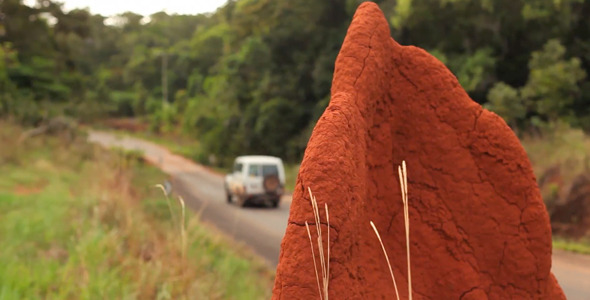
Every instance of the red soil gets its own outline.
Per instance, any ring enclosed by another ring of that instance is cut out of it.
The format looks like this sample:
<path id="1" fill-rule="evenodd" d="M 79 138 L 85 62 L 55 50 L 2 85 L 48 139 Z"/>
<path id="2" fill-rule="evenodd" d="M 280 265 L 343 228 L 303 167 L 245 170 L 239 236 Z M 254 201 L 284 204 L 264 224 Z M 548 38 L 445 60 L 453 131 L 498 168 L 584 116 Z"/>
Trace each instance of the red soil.
<path id="1" fill-rule="evenodd" d="M 518 140 L 502 119 L 471 100 L 452 73 L 439 61 L 423 50 L 412 46 L 401 46 L 391 38 L 387 22 L 376 3 L 364 3 L 358 8 L 336 61 L 331 102 L 314 129 L 299 172 L 286 234 L 282 242 L 273 299 L 318 299 L 319 295 L 305 222 L 314 223 L 307 187 L 311 187 L 322 209 L 327 202 L 330 212 L 330 269 L 329 294 L 331 299 L 394 299 L 395 295 L 388 268 L 378 241 L 368 222 L 374 221 L 382 236 L 390 257 L 402 299 L 408 296 L 403 208 L 396 168 L 405 159 L 408 167 L 412 280 L 414 299 L 566 299 L 551 272 L 551 230 L 548 215 L 539 193 L 530 163 Z M 328 226 L 323 226 L 325 240 Z"/>
<path id="2" fill-rule="evenodd" d="M 113 129 L 124 130 L 130 132 L 145 132 L 148 128 L 148 124 L 145 123 L 133 118 L 112 118 L 103 121 L 102 124 L 103 125 Z"/>

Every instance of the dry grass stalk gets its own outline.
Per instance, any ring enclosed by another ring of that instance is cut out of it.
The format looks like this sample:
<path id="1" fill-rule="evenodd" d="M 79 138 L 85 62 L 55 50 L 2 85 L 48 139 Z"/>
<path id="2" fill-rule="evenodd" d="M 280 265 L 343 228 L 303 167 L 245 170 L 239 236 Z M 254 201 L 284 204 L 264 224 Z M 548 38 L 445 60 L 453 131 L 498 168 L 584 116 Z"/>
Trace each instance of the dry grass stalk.
<path id="1" fill-rule="evenodd" d="M 372 221 L 370 221 L 370 223 L 381 245 L 383 253 L 384 253 L 389 269 L 393 284 L 395 289 L 396 295 L 396 299 L 400 300 L 398 290 L 393 271 L 385 248 L 379 233 L 376 227 Z"/>
<path id="2" fill-rule="evenodd" d="M 185 207 L 185 203 L 182 197 L 180 196 L 179 195 L 178 199 L 181 206 L 182 222 L 180 226 L 181 235 L 182 251 L 182 258 L 185 259 L 186 257 L 186 226 Z"/>
<path id="3" fill-rule="evenodd" d="M 412 287 L 411 274 L 410 251 L 409 223 L 408 191 L 407 176 L 407 170 L 405 161 L 402 161 L 402 165 L 398 167 L 398 172 L 400 183 L 400 187 L 402 198 L 403 205 L 404 209 L 404 221 L 406 241 L 407 262 L 408 274 L 408 286 L 409 294 L 408 299 L 412 300 Z M 399 300 L 399 295 L 391 264 L 388 257 L 387 253 L 379 233 L 376 227 L 372 221 L 369 221 L 374 231 L 377 236 L 380 243 L 387 262 L 392 279 L 396 294 L 397 299 Z"/>
<path id="4" fill-rule="evenodd" d="M 167 192 L 166 191 L 165 187 L 161 184 L 156 184 L 155 187 L 161 189 L 166 198 L 170 214 L 173 219 L 173 221 L 176 226 L 177 223 L 176 216 L 173 212 L 172 205 Z"/>
<path id="5" fill-rule="evenodd" d="M 409 300 L 412 300 L 412 284 L 411 277 L 410 254 L 409 219 L 408 196 L 407 171 L 405 161 L 402 161 L 402 166 L 398 166 L 398 171 L 400 182 L 400 186 L 404 208 L 404 218 L 405 224 L 407 259 L 408 281 L 409 296 Z"/>
<path id="6" fill-rule="evenodd" d="M 322 299 L 322 295 L 320 285 L 319 274 L 318 276 L 317 266 L 315 258 L 315 253 L 311 236 L 311 234 L 308 223 L 306 220 L 305 223 L 309 239 L 310 243 L 313 261 L 315 274 L 316 276 L 316 280 L 318 288 L 318 291 L 320 295 L 320 299 Z"/>
<path id="7" fill-rule="evenodd" d="M 176 216 L 173 211 L 172 204 L 164 186 L 160 184 L 156 184 L 155 187 L 161 189 L 165 196 L 171 216 L 173 220 L 174 226 L 178 225 L 180 229 L 181 241 L 181 248 L 183 260 L 186 256 L 186 230 L 185 226 L 186 221 L 185 202 L 181 196 L 178 197 L 178 200 L 181 207 L 181 222 L 179 223 Z"/>
<path id="8" fill-rule="evenodd" d="M 327 265 L 326 280 L 326 284 L 325 289 L 326 299 L 328 298 L 329 278 L 329 270 L 330 259 L 329 261 L 330 255 L 330 225 L 328 209 L 327 203 L 325 203 L 325 208 L 327 224 L 328 231 L 327 240 L 328 244 L 327 251 L 327 258 L 328 256 Z"/>
<path id="9" fill-rule="evenodd" d="M 316 279 L 320 296 L 320 300 L 328 300 L 329 269 L 330 242 L 329 237 L 329 233 L 330 229 L 329 224 L 329 216 L 327 203 L 325 206 L 325 210 L 328 228 L 327 257 L 325 256 L 323 244 L 323 240 L 320 220 L 320 216 L 316 198 L 313 195 L 310 188 L 308 188 L 313 211 L 317 234 L 317 242 L 318 252 L 320 259 L 321 283 L 320 282 L 320 278 L 315 257 L 315 253 L 312 240 L 311 232 L 307 221 L 305 222 L 309 239 L 312 249 L 312 256 L 314 264 L 314 268 L 316 275 Z"/>

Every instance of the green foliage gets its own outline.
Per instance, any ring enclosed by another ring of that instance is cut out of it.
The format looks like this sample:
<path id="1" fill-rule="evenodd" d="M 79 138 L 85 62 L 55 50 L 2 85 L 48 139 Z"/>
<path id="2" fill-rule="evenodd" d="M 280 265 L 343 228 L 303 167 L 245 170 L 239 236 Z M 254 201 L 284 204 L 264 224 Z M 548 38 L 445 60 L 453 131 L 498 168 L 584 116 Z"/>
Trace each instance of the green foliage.
<path id="1" fill-rule="evenodd" d="M 518 90 L 501 82 L 496 84 L 488 93 L 488 103 L 486 107 L 494 111 L 504 118 L 508 124 L 515 128 L 518 121 L 522 121 L 527 114 L 532 115 L 531 120 L 535 127 L 543 127 L 539 120 L 546 120 L 550 123 L 562 119 L 574 124 L 583 120 L 575 117 L 575 100 L 581 96 L 580 82 L 585 79 L 586 74 L 581 65 L 581 59 L 574 57 L 568 60 L 564 58 L 566 50 L 558 40 L 552 39 L 545 44 L 542 50 L 533 52 L 528 65 L 530 70 L 529 78 L 526 84 Z"/>
<path id="2" fill-rule="evenodd" d="M 203 162 L 216 155 L 219 165 L 239 154 L 274 154 L 295 162 L 301 158 L 313 126 L 329 102 L 334 63 L 352 17 L 361 0 L 310 1 L 298 0 L 247 0 L 229 1 L 213 14 L 199 15 L 169 15 L 163 12 L 152 15 L 148 20 L 134 13 L 125 13 L 110 19 L 81 10 L 64 11 L 59 3 L 47 0 L 35 7 L 29 7 L 16 0 L 0 1 L 0 11 L 9 16 L 0 22 L 0 114 L 12 116 L 32 124 L 56 114 L 67 114 L 88 120 L 107 117 L 136 117 L 149 120 L 153 131 L 186 133 L 201 141 L 199 156 Z M 391 24 L 392 35 L 399 43 L 415 45 L 427 50 L 449 67 L 464 88 L 474 100 L 497 112 L 516 130 L 543 127 L 557 120 L 561 120 L 590 132 L 590 83 L 586 77 L 590 65 L 590 0 L 478 0 L 402 0 L 396 1 L 377 1 Z"/>
<path id="3" fill-rule="evenodd" d="M 407 19 L 410 17 L 412 8 L 412 0 L 400 0 L 396 2 L 395 11 L 395 12 L 391 18 L 391 22 L 394 27 L 397 28 L 401 28 L 406 21 L 407 23 Z"/>
<path id="4" fill-rule="evenodd" d="M 482 48 L 477 50 L 472 55 L 462 55 L 449 61 L 449 66 L 457 71 L 456 75 L 460 83 L 467 92 L 476 91 L 483 81 L 489 79 L 485 77 L 491 76 L 495 63 L 495 59 L 493 56 L 493 52 L 491 48 Z"/>
<path id="5" fill-rule="evenodd" d="M 16 51 L 12 47 L 10 43 L 3 44 L 5 45 L 0 44 L 0 114 L 8 114 L 11 110 L 11 106 L 14 102 L 15 92 L 15 84 L 10 80 L 9 73 L 10 69 L 18 66 L 18 60 Z"/>
<path id="6" fill-rule="evenodd" d="M 150 114 L 150 123 L 152 130 L 159 132 L 170 132 L 176 124 L 175 120 L 178 113 L 177 112 L 176 108 L 168 103 L 163 103 L 161 107 L 157 109 Z M 156 103 L 155 101 L 152 103 Z"/>
<path id="7" fill-rule="evenodd" d="M 571 106 L 578 96 L 580 91 L 578 83 L 586 77 L 586 73 L 581 67 L 581 62 L 579 58 L 564 59 L 565 49 L 558 40 L 549 40 L 541 51 L 532 52 L 532 57 L 529 63 L 530 73 L 528 81 L 521 91 L 523 97 L 535 105 L 535 110 L 538 114 L 546 117 L 551 120 L 555 120 L 561 116 L 566 116 L 570 115 Z"/>
<path id="8" fill-rule="evenodd" d="M 133 114 L 136 95 L 133 91 L 114 91 L 110 93 L 110 100 L 113 106 L 113 114 L 117 116 L 132 116 Z"/>
<path id="9" fill-rule="evenodd" d="M 257 113 L 256 120 L 254 127 L 255 140 L 261 145 L 257 148 L 262 152 L 264 147 L 268 153 L 274 155 L 281 155 L 287 152 L 286 146 L 283 140 L 283 135 L 292 135 L 300 131 L 298 124 L 298 119 L 301 113 L 298 109 L 294 102 L 281 98 L 274 98 L 261 105 Z"/>
<path id="10" fill-rule="evenodd" d="M 488 94 L 488 102 L 485 107 L 493 111 L 502 117 L 510 126 L 514 128 L 520 120 L 524 119 L 526 112 L 526 107 L 522 97 L 520 97 L 518 90 L 500 81 L 491 88 Z"/>

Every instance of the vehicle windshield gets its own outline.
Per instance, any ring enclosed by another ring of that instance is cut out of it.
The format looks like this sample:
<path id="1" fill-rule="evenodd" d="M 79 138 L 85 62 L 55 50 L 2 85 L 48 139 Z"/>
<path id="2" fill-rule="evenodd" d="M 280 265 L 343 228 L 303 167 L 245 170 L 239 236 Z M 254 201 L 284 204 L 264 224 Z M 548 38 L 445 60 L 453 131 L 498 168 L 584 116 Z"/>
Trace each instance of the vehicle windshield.
<path id="1" fill-rule="evenodd" d="M 262 165 L 262 174 L 263 176 L 272 175 L 278 175 L 278 169 L 276 165 Z"/>
<path id="2" fill-rule="evenodd" d="M 258 176 L 262 176 L 264 177 L 270 175 L 278 175 L 278 169 L 277 165 L 269 164 L 254 164 L 249 166 L 248 171 L 248 175 L 254 177 Z"/>

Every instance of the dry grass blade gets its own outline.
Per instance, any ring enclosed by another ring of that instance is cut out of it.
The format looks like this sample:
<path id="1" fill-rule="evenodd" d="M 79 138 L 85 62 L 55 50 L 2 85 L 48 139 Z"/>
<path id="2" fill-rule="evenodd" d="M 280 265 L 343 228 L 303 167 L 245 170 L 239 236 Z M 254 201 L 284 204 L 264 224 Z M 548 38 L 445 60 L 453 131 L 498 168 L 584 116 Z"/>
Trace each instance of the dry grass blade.
<path id="1" fill-rule="evenodd" d="M 180 229 L 181 241 L 181 248 L 183 260 L 186 256 L 186 232 L 185 225 L 186 221 L 185 202 L 181 196 L 178 197 L 178 200 L 181 207 L 181 223 L 178 222 L 177 217 L 174 213 L 172 208 L 172 204 L 164 186 L 160 184 L 156 184 L 155 187 L 161 189 L 165 196 L 167 201 L 168 206 L 171 216 L 173 220 L 174 226 L 178 225 Z"/>
<path id="2" fill-rule="evenodd" d="M 320 299 L 328 300 L 328 293 L 329 271 L 329 257 L 330 253 L 329 240 L 329 218 L 327 204 L 325 204 L 325 208 L 328 225 L 328 234 L 327 257 L 326 256 L 324 250 L 323 240 L 319 210 L 316 198 L 313 195 L 310 188 L 308 188 L 313 213 L 316 227 L 317 237 L 318 254 L 320 260 L 321 284 L 319 279 L 320 277 L 317 270 L 317 265 L 315 259 L 315 254 L 313 250 L 313 244 L 311 236 L 311 232 L 308 227 L 308 234 L 310 239 L 310 243 L 312 247 L 312 254 L 314 261 L 314 267 L 317 275 L 316 278 L 318 283 L 318 287 L 320 294 Z M 308 224 L 306 220 L 306 226 Z"/>
<path id="3" fill-rule="evenodd" d="M 161 189 L 167 201 L 168 207 L 172 218 L 175 225 L 177 224 L 176 216 L 173 212 L 172 205 L 167 192 L 166 191 L 165 187 L 161 184 L 156 184 L 155 187 Z"/>
<path id="4" fill-rule="evenodd" d="M 326 282 L 325 286 L 325 290 L 326 298 L 328 297 L 329 276 L 329 272 L 330 268 L 329 269 L 330 259 L 329 261 L 330 255 L 330 225 L 328 209 L 327 203 L 325 203 L 325 208 L 327 224 L 328 229 L 327 242 L 327 258 L 328 256 L 327 265 L 327 271 L 325 281 Z"/>
<path id="5" fill-rule="evenodd" d="M 185 208 L 185 203 L 182 197 L 180 196 L 179 195 L 178 199 L 180 203 L 181 207 L 182 218 L 182 222 L 180 227 L 181 233 L 182 253 L 183 260 L 185 257 L 186 259 L 186 230 L 185 225 L 186 227 Z"/>
<path id="6" fill-rule="evenodd" d="M 320 295 L 320 299 L 322 299 L 322 292 L 321 292 L 319 276 L 318 274 L 316 261 L 315 258 L 315 254 L 312 239 L 311 234 L 308 223 L 306 220 L 305 223 L 309 239 L 311 248 L 313 261 L 314 265 L 314 270 L 315 272 L 318 289 L 319 295 Z"/>
<path id="7" fill-rule="evenodd" d="M 400 300 L 397 286 L 390 262 L 385 248 L 379 233 L 376 227 L 372 221 L 370 221 L 370 223 L 381 245 L 383 253 L 384 253 L 389 269 L 393 284 L 395 289 L 396 295 L 396 299 Z"/>
<path id="8" fill-rule="evenodd" d="M 407 174 L 406 164 L 405 161 L 402 161 L 402 166 L 398 168 L 399 177 L 400 181 L 400 187 L 402 195 L 402 199 L 404 207 L 404 219 L 406 239 L 407 266 L 408 272 L 408 279 L 409 299 L 412 300 L 412 287 L 411 274 L 410 251 L 409 223 L 408 193 Z"/>

